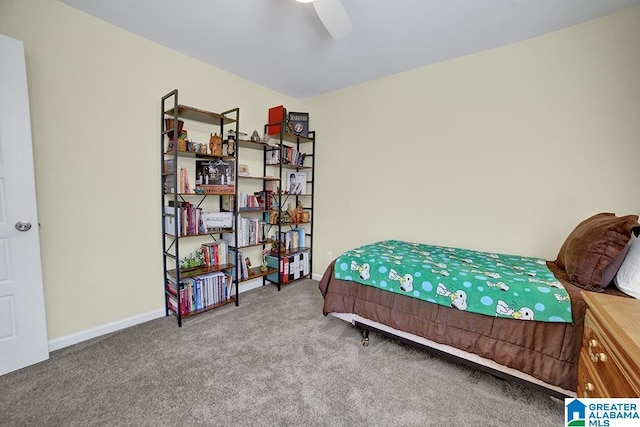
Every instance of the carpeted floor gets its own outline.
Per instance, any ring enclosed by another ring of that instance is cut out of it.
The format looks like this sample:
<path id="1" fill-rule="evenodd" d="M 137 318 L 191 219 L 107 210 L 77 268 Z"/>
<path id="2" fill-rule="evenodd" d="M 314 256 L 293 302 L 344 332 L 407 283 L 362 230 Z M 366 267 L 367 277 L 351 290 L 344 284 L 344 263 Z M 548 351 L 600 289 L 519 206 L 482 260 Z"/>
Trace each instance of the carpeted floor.
<path id="1" fill-rule="evenodd" d="M 544 395 L 374 334 L 368 347 L 362 347 L 359 330 L 341 320 L 321 315 L 322 298 L 315 281 L 306 280 L 282 287 L 280 293 L 274 286 L 264 287 L 241 294 L 239 307 L 232 305 L 188 319 L 178 328 L 174 317 L 162 318 L 53 352 L 50 360 L 0 377 L 0 426 L 210 426 L 422 426 L 431 425 L 464 426 L 563 425 L 564 402 Z"/>

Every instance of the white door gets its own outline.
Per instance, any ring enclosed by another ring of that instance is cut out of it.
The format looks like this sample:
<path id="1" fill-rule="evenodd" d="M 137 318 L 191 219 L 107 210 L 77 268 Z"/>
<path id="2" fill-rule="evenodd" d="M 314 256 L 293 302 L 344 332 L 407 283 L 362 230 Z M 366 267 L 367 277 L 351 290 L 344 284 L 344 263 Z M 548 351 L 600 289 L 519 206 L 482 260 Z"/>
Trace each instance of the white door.
<path id="1" fill-rule="evenodd" d="M 0 375 L 48 359 L 48 348 L 36 203 L 30 118 L 24 50 L 22 42 L 0 34 Z"/>

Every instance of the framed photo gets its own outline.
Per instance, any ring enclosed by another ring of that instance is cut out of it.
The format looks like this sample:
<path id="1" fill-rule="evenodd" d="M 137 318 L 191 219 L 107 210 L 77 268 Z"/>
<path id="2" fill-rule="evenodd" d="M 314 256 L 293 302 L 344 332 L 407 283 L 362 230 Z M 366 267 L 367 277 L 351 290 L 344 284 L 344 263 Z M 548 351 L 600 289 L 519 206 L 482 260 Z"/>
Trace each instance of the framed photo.
<path id="1" fill-rule="evenodd" d="M 235 190 L 235 160 L 218 159 L 213 161 L 208 161 L 196 160 L 196 189 L 198 189 L 206 194 L 233 194 Z"/>
<path id="2" fill-rule="evenodd" d="M 238 175 L 241 176 L 250 176 L 249 167 L 248 165 L 244 164 L 238 164 Z"/>
<path id="3" fill-rule="evenodd" d="M 302 195 L 306 194 L 306 173 L 302 172 L 287 172 L 287 192 L 290 194 L 298 194 Z"/>
<path id="4" fill-rule="evenodd" d="M 308 136 L 309 113 L 303 112 L 289 112 L 288 116 L 289 126 L 289 131 L 295 134 L 306 137 Z"/>

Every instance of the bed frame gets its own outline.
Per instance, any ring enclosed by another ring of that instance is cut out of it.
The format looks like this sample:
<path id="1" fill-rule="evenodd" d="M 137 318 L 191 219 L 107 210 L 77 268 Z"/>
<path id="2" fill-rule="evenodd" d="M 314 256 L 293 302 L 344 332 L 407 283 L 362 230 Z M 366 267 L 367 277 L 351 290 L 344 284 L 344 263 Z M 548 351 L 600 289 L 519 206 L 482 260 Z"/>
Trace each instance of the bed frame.
<path id="1" fill-rule="evenodd" d="M 362 330 L 362 346 L 369 346 L 369 335 L 371 331 L 432 353 L 461 364 L 485 372 L 502 379 L 513 381 L 526 387 L 549 395 L 556 398 L 563 399 L 569 397 L 576 397 L 576 393 L 544 382 L 530 375 L 497 363 L 489 359 L 446 345 L 435 342 L 416 335 L 399 330 L 352 313 L 329 313 L 334 317 L 348 322 Z"/>

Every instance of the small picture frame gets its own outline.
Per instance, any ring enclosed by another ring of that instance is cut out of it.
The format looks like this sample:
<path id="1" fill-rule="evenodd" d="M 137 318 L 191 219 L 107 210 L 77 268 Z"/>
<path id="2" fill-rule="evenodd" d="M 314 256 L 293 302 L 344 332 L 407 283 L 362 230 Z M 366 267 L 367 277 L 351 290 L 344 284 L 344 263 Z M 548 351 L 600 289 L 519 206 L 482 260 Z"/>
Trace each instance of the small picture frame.
<path id="1" fill-rule="evenodd" d="M 302 195 L 306 194 L 306 173 L 302 172 L 287 172 L 287 193 L 296 195 Z"/>
<path id="2" fill-rule="evenodd" d="M 239 164 L 238 167 L 238 175 L 241 176 L 250 176 L 249 166 L 245 164 Z"/>
<path id="3" fill-rule="evenodd" d="M 201 216 L 204 224 L 207 230 L 212 230 L 224 228 L 233 228 L 233 212 L 202 212 Z"/>

